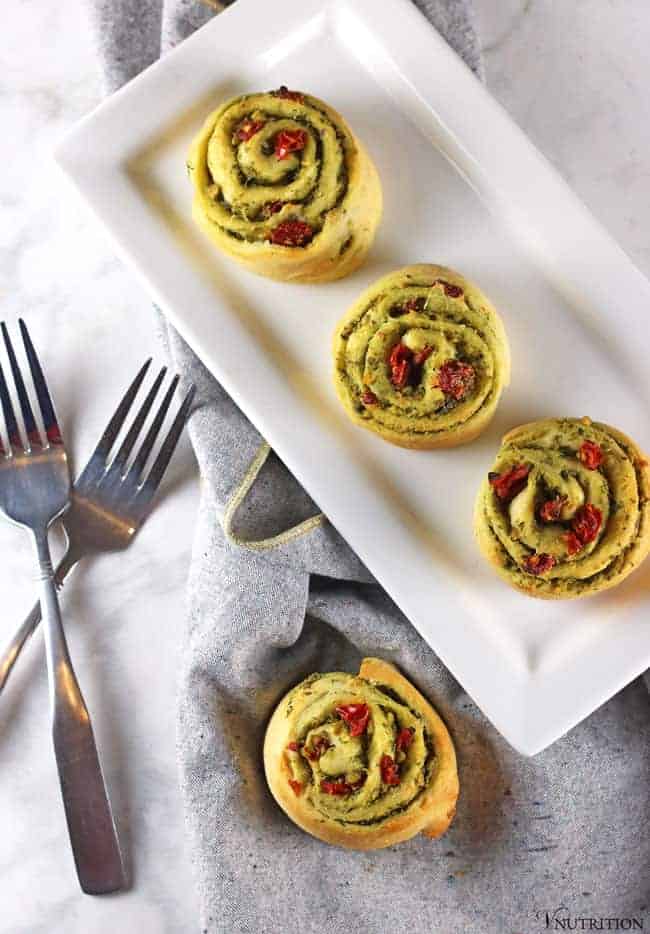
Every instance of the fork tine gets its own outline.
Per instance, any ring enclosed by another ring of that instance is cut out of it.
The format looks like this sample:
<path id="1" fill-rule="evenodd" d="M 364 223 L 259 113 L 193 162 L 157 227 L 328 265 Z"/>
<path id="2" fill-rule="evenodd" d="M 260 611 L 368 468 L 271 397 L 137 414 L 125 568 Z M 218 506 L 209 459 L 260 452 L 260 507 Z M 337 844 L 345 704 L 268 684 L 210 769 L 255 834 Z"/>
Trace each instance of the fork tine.
<path id="1" fill-rule="evenodd" d="M 113 445 L 122 427 L 151 363 L 153 359 L 149 358 L 143 365 L 117 407 L 91 458 L 100 457 L 104 459 L 108 456 Z"/>
<path id="2" fill-rule="evenodd" d="M 193 384 L 186 394 L 147 477 L 136 496 L 135 501 L 139 507 L 146 507 L 155 493 L 160 483 L 176 447 L 190 412 L 191 406 L 197 389 Z"/>
<path id="3" fill-rule="evenodd" d="M 134 445 L 140 433 L 164 378 L 167 368 L 163 367 L 157 376 L 135 417 L 109 469 L 109 473 L 113 474 L 123 468 Z"/>
<path id="4" fill-rule="evenodd" d="M 35 446 L 42 447 L 42 440 L 37 426 L 32 408 L 23 378 L 5 322 L 0 325 L 17 393 L 24 424 L 25 431 L 28 443 L 28 448 Z"/>
<path id="5" fill-rule="evenodd" d="M 23 442 L 18 427 L 13 406 L 2 367 L 0 364 L 0 404 L 2 408 L 7 433 L 11 450 L 15 453 L 19 453 L 23 451 Z"/>
<path id="6" fill-rule="evenodd" d="M 125 483 L 133 487 L 137 486 L 152 448 L 157 438 L 170 405 L 180 378 L 175 375 L 160 405 L 143 442 L 131 466 L 125 479 Z"/>
<path id="7" fill-rule="evenodd" d="M 43 421 L 48 444 L 62 444 L 63 442 L 52 401 L 41 366 L 24 321 L 20 318 L 19 325 Z M 8 340 L 8 335 L 5 328 L 3 332 L 6 344 Z M 17 387 L 20 397 L 20 388 L 17 381 Z M 10 361 L 13 356 L 10 352 Z M 14 379 L 17 374 L 14 370 Z M 7 347 L 9 353 L 9 345 Z"/>

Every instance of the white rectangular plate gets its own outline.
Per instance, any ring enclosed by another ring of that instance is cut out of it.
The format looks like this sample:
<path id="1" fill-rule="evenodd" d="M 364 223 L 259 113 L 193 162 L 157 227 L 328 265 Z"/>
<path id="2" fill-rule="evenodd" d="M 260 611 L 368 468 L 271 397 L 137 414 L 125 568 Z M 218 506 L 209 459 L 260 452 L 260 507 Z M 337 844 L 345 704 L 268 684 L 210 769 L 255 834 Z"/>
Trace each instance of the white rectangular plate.
<path id="1" fill-rule="evenodd" d="M 144 279 L 157 302 L 279 454 L 493 723 L 519 751 L 533 755 L 556 739 L 650 665 L 650 564 L 614 591 L 581 602 L 547 603 L 523 597 L 499 580 L 478 554 L 471 527 L 475 492 L 508 427 L 546 415 L 588 415 L 620 427 L 648 450 L 650 385 L 643 342 L 631 335 L 645 334 L 650 285 L 409 0 L 275 0 L 274 4 L 241 0 L 129 84 L 78 125 L 58 150 L 57 160 L 110 231 L 120 253 Z M 345 281 L 319 286 L 288 285 L 254 277 L 217 253 L 192 224 L 185 158 L 189 142 L 209 110 L 230 95 L 283 84 L 311 91 L 337 108 L 370 150 L 384 183 L 385 214 L 376 243 L 363 269 Z M 413 262 L 440 262 L 456 268 L 482 287 L 502 312 L 513 350 L 513 379 L 490 429 L 471 446 L 440 452 L 411 452 L 390 446 L 349 423 L 334 395 L 329 344 L 337 320 L 370 282 L 388 271 Z"/>

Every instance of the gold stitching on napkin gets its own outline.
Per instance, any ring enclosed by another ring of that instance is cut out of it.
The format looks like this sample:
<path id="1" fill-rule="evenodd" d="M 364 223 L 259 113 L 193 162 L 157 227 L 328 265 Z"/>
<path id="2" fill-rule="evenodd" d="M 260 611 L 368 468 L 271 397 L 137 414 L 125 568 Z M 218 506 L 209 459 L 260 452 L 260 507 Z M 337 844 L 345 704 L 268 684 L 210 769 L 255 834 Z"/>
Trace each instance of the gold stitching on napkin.
<path id="1" fill-rule="evenodd" d="M 267 550 L 287 543 L 307 533 L 322 524 L 325 515 L 320 513 L 276 535 L 260 540 L 247 540 L 236 534 L 233 529 L 234 520 L 238 510 L 254 483 L 269 455 L 271 449 L 268 443 L 264 442 L 259 448 L 244 476 L 241 483 L 227 503 L 222 522 L 224 532 L 231 544 L 257 551 Z"/>

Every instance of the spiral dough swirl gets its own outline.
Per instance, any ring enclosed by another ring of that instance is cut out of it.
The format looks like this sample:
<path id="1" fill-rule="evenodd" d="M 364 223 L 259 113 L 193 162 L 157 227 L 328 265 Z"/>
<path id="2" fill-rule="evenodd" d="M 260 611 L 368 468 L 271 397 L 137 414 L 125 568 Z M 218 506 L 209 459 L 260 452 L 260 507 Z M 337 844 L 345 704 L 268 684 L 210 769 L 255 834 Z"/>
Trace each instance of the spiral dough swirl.
<path id="1" fill-rule="evenodd" d="M 650 549 L 650 473 L 645 455 L 620 430 L 586 419 L 565 418 L 542 420 L 513 429 L 504 439 L 493 468 L 480 487 L 476 508 L 476 529 L 480 546 L 486 556 L 512 586 L 534 596 L 573 599 L 617 585 L 639 565 Z"/>
<path id="2" fill-rule="evenodd" d="M 271 789 L 282 807 L 301 826 L 320 837 L 349 847 L 366 848 L 385 846 L 424 830 L 433 836 L 445 829 L 453 815 L 457 786 L 453 746 L 441 721 L 423 698 L 393 667 L 379 660 L 366 659 L 361 670 L 367 677 L 338 673 L 311 676 L 287 695 L 272 718 L 265 744 L 265 764 Z"/>
<path id="3" fill-rule="evenodd" d="M 274 92 L 248 94 L 231 100 L 210 115 L 193 143 L 187 163 L 194 189 L 194 219 L 222 250 L 247 265 L 252 271 L 275 278 L 303 281 L 324 281 L 346 275 L 361 263 L 370 245 L 381 214 L 381 192 L 378 177 L 370 159 L 338 113 L 316 97 L 282 88 Z"/>
<path id="4" fill-rule="evenodd" d="M 472 440 L 486 427 L 496 408 L 502 390 L 509 380 L 509 349 L 501 320 L 485 296 L 455 271 L 436 265 L 414 265 L 387 275 L 368 289 L 339 324 L 334 340 L 335 382 L 339 396 L 352 420 L 401 447 L 428 448 L 456 445 Z"/>

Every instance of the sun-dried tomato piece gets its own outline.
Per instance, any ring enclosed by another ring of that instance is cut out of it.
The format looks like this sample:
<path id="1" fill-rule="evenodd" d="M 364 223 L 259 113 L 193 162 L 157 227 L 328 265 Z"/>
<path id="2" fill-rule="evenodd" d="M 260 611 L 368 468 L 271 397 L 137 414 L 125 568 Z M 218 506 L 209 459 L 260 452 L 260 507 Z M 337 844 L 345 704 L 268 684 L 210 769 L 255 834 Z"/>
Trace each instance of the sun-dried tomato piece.
<path id="1" fill-rule="evenodd" d="M 292 779 L 288 779 L 288 783 L 296 795 L 299 796 L 301 793 L 303 788 L 302 783 Z"/>
<path id="2" fill-rule="evenodd" d="M 426 303 L 426 299 L 421 296 L 414 298 L 408 299 L 402 306 L 404 313 L 415 312 L 420 312 L 424 310 Z"/>
<path id="3" fill-rule="evenodd" d="M 265 125 L 265 121 L 258 120 L 254 120 L 247 118 L 239 125 L 236 131 L 236 138 L 242 141 L 248 141 L 262 129 Z"/>
<path id="4" fill-rule="evenodd" d="M 391 371 L 390 381 L 397 389 L 402 389 L 408 384 L 411 373 L 411 362 L 413 357 L 413 353 L 407 346 L 400 342 L 393 347 L 388 360 Z"/>
<path id="5" fill-rule="evenodd" d="M 354 737 L 362 735 L 365 731 L 370 717 L 370 711 L 368 705 L 364 703 L 355 703 L 336 707 L 336 713 L 345 721 L 349 728 L 350 736 Z"/>
<path id="6" fill-rule="evenodd" d="M 264 205 L 263 212 L 266 217 L 272 216 L 282 210 L 283 205 L 283 201 L 273 201 L 275 202 L 270 202 Z"/>
<path id="7" fill-rule="evenodd" d="M 405 361 L 410 361 L 414 353 L 403 343 L 399 342 L 392 347 L 388 360 L 390 366 L 394 367 Z"/>
<path id="8" fill-rule="evenodd" d="M 524 557 L 522 564 L 525 571 L 535 576 L 539 576 L 551 570 L 556 564 L 556 559 L 552 555 L 544 553 L 538 553 Z"/>
<path id="9" fill-rule="evenodd" d="M 273 244 L 291 247 L 301 247 L 307 245 L 313 237 L 313 228 L 307 223 L 297 220 L 286 220 L 281 223 L 270 232 L 270 239 Z"/>
<path id="10" fill-rule="evenodd" d="M 326 736 L 319 735 L 312 739 L 311 747 L 304 749 L 305 754 L 310 761 L 318 761 L 323 754 L 330 748 L 330 743 Z"/>
<path id="11" fill-rule="evenodd" d="M 470 393 L 475 386 L 476 375 L 474 367 L 470 364 L 456 360 L 450 360 L 442 364 L 438 373 L 437 386 L 448 396 L 459 402 Z"/>
<path id="12" fill-rule="evenodd" d="M 592 504 L 588 503 L 578 509 L 571 522 L 571 530 L 567 535 L 567 550 L 570 555 L 577 553 L 587 544 L 595 540 L 602 525 L 602 511 Z"/>
<path id="13" fill-rule="evenodd" d="M 411 371 L 410 362 L 406 360 L 392 368 L 391 381 L 396 388 L 401 389 L 405 388 L 409 381 Z"/>
<path id="14" fill-rule="evenodd" d="M 392 757 L 388 755 L 382 755 L 380 762 L 380 768 L 382 783 L 390 785 L 399 785 L 401 780 L 399 773 L 399 768 Z"/>
<path id="15" fill-rule="evenodd" d="M 296 752 L 299 750 L 299 746 L 297 742 L 293 741 L 289 743 L 288 742 L 287 749 L 291 751 Z"/>
<path id="16" fill-rule="evenodd" d="M 504 502 L 508 502 L 514 498 L 525 487 L 527 478 L 531 469 L 530 465 L 522 464 L 514 467 L 502 473 L 492 473 L 488 474 L 489 483 L 493 488 L 498 498 Z"/>
<path id="17" fill-rule="evenodd" d="M 304 93 L 297 91 L 289 90 L 286 86 L 282 85 L 280 88 L 272 92 L 272 95 L 284 99 L 299 102 L 304 102 Z"/>
<path id="18" fill-rule="evenodd" d="M 585 545 L 595 539 L 602 524 L 602 511 L 592 504 L 588 503 L 577 510 L 572 522 L 572 528 Z"/>
<path id="19" fill-rule="evenodd" d="M 278 160 L 283 160 L 287 158 L 290 153 L 300 151 L 304 149 L 307 143 L 307 131 L 300 129 L 296 130 L 284 130 L 277 134 L 275 141 L 275 155 Z"/>
<path id="20" fill-rule="evenodd" d="M 366 389 L 361 395 L 361 401 L 364 405 L 368 406 L 377 404 L 378 400 L 377 396 L 369 389 Z"/>
<path id="21" fill-rule="evenodd" d="M 343 780 L 321 780 L 321 789 L 324 793 L 332 795 L 346 795 L 351 793 L 353 789 L 351 784 Z"/>
<path id="22" fill-rule="evenodd" d="M 398 734 L 396 740 L 396 751 L 406 751 L 412 743 L 414 735 L 414 732 L 412 728 L 402 728 Z"/>
<path id="23" fill-rule="evenodd" d="M 539 516 L 542 521 L 549 523 L 557 521 L 560 518 L 563 507 L 567 501 L 567 496 L 558 495 L 553 498 L 542 503 L 539 509 Z"/>
<path id="24" fill-rule="evenodd" d="M 567 553 L 571 556 L 579 552 L 582 548 L 583 544 L 578 537 L 575 532 L 571 531 L 566 534 Z"/>
<path id="25" fill-rule="evenodd" d="M 578 453 L 578 457 L 582 464 L 589 470 L 594 470 L 601 466 L 603 459 L 603 453 L 601 447 L 596 442 L 586 441 L 582 443 Z"/>
<path id="26" fill-rule="evenodd" d="M 323 779 L 320 786 L 322 791 L 327 794 L 341 796 L 350 794 L 362 787 L 366 780 L 366 775 L 364 772 L 359 779 L 353 782 L 348 782 L 341 778 L 333 780 Z"/>
<path id="27" fill-rule="evenodd" d="M 433 348 L 425 347 L 421 351 L 415 352 L 401 342 L 393 346 L 388 360 L 391 371 L 390 381 L 396 388 L 401 389 L 410 384 L 414 385 L 418 383 L 421 377 L 421 369 L 425 361 L 433 352 Z"/>
<path id="28" fill-rule="evenodd" d="M 457 285 L 448 282 L 444 280 L 436 280 L 431 286 L 440 285 L 442 286 L 446 295 L 455 298 L 460 297 L 463 293 L 463 289 Z"/>

